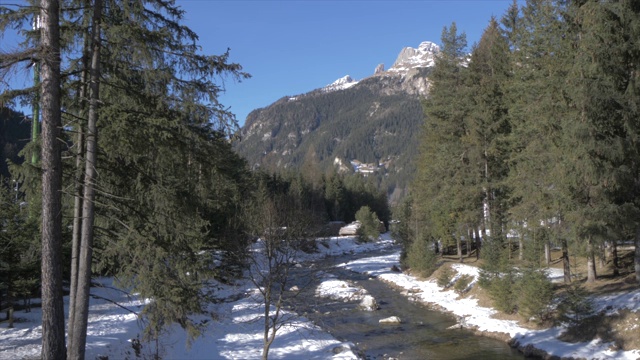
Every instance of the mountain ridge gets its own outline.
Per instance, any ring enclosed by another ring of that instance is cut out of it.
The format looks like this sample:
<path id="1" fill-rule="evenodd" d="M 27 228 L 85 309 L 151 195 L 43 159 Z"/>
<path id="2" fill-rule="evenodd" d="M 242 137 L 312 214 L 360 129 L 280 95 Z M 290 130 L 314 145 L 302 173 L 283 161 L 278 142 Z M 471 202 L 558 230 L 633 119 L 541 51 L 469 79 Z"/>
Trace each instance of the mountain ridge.
<path id="1" fill-rule="evenodd" d="M 283 97 L 267 107 L 254 110 L 248 115 L 244 125 L 238 133 L 240 140 L 235 145 L 236 151 L 246 158 L 252 167 L 272 170 L 283 169 L 293 169 L 312 166 L 318 168 L 320 172 L 334 171 L 346 173 L 359 173 L 374 179 L 379 188 L 387 192 L 393 202 L 402 197 L 414 172 L 413 159 L 417 152 L 418 136 L 423 118 L 421 99 L 428 95 L 429 85 L 428 77 L 440 48 L 435 43 L 424 41 L 417 48 L 407 47 L 402 49 L 393 65 L 387 71 L 381 63 L 371 76 L 356 80 L 347 75 L 322 88 L 312 90 L 303 94 Z"/>

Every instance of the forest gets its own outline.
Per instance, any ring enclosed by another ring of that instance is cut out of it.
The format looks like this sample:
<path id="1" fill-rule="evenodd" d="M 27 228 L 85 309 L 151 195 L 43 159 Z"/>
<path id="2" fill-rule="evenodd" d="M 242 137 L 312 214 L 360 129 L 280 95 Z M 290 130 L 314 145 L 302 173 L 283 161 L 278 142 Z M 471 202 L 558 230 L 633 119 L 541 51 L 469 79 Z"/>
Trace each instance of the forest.
<path id="1" fill-rule="evenodd" d="M 265 231 L 264 224 L 285 229 L 305 227 L 304 237 L 320 233 L 329 220 L 354 221 L 357 211 L 365 205 L 387 224 L 390 217 L 386 196 L 362 178 L 332 175 L 309 179 L 297 174 L 273 174 L 250 170 L 245 160 L 232 150 L 232 135 L 238 127 L 235 117 L 218 99 L 224 80 L 238 81 L 250 77 L 239 64 L 229 62 L 229 51 L 221 55 L 200 54 L 196 34 L 183 24 L 183 11 L 173 2 L 157 1 L 81 0 L 60 1 L 48 0 L 17 5 L 0 5 L 0 32 L 17 30 L 23 38 L 19 48 L 0 55 L 0 70 L 4 80 L 28 67 L 34 78 L 33 86 L 26 88 L 0 87 L 2 138 L 2 173 L 0 219 L 0 308 L 39 296 L 42 309 L 42 359 L 84 359 L 90 290 L 93 276 L 112 276 L 119 284 L 153 300 L 142 313 L 146 339 L 156 339 L 169 325 L 178 324 L 192 336 L 197 336 L 201 326 L 190 316 L 204 312 L 208 301 L 212 301 L 210 282 L 234 278 L 249 263 L 247 246 Z M 14 110 L 19 106 L 34 108 L 31 117 Z M 70 298 L 67 319 L 62 296 Z M 65 322 L 70 330 L 65 342 Z"/>
<path id="2" fill-rule="evenodd" d="M 500 19 L 492 18 L 478 43 L 473 45 L 469 56 L 465 34 L 453 23 L 443 29 L 441 51 L 431 75 L 430 96 L 423 101 L 425 115 L 415 178 L 410 194 L 395 214 L 402 222 L 399 232 L 404 245 L 403 260 L 405 264 L 428 275 L 436 269 L 432 248 L 452 249 L 461 263 L 464 259 L 463 253 L 484 259 L 481 284 L 488 288 L 499 309 L 511 314 L 524 308 L 517 300 L 524 280 L 530 285 L 527 299 L 544 297 L 547 302 L 552 301 L 541 268 L 549 266 L 551 249 L 561 250 L 565 284 L 581 279 L 569 257 L 579 256 L 587 259 L 586 283 L 597 282 L 596 262 L 608 264 L 607 275 L 618 276 L 621 269 L 617 250 L 619 246 L 635 244 L 634 266 L 635 282 L 640 282 L 640 186 L 639 97 L 640 44 L 640 3 L 633 1 L 527 1 L 521 4 L 516 1 Z M 513 270 L 516 262 L 521 271 Z"/>

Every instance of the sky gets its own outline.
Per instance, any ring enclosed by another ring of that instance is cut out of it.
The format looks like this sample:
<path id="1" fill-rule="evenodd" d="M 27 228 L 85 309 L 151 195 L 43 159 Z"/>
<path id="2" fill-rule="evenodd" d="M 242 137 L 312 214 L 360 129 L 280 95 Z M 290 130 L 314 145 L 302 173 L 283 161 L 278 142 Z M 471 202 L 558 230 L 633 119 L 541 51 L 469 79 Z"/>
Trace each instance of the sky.
<path id="1" fill-rule="evenodd" d="M 409 1 L 321 0 L 287 0 L 283 1 L 259 0 L 176 0 L 185 11 L 186 24 L 199 35 L 203 52 L 207 54 L 221 54 L 230 48 L 230 61 L 241 65 L 252 77 L 237 84 L 229 78 L 224 81 L 226 91 L 220 98 L 221 103 L 229 107 L 241 125 L 252 110 L 265 107 L 283 97 L 302 94 L 327 85 L 346 75 L 358 80 L 372 75 L 377 65 L 383 63 L 387 70 L 404 47 L 417 47 L 423 40 L 439 43 L 443 27 L 455 22 L 459 30 L 466 32 L 469 46 L 478 41 L 493 15 L 500 19 L 513 0 L 413 0 Z"/>
<path id="2" fill-rule="evenodd" d="M 302 94 L 327 85 L 346 75 L 358 80 L 372 75 L 377 65 L 382 63 L 388 70 L 404 47 L 417 47 L 423 40 L 439 43 L 443 27 L 456 22 L 458 30 L 466 32 L 469 46 L 478 41 L 492 15 L 500 19 L 513 0 L 279 0 L 176 0 L 176 4 L 184 9 L 184 23 L 198 34 L 203 54 L 219 55 L 230 49 L 230 62 L 240 64 L 251 77 L 239 83 L 230 77 L 219 79 L 226 90 L 218 100 L 235 115 L 241 127 L 250 111 L 265 107 L 283 97 Z M 12 38 L 6 34 L 0 37 L 0 48 L 6 50 Z M 26 69 L 20 76 L 26 79 L 23 84 L 33 80 Z M 16 3 L 14 0 L 0 0 L 0 4 Z"/>

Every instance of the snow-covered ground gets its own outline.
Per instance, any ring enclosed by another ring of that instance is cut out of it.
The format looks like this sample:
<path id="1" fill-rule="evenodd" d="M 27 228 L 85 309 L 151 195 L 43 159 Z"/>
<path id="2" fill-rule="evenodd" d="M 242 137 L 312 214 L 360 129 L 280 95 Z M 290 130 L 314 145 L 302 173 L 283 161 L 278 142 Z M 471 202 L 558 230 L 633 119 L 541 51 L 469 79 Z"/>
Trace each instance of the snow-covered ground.
<path id="1" fill-rule="evenodd" d="M 590 342 L 576 343 L 563 342 L 557 339 L 565 329 L 558 327 L 542 330 L 531 330 L 520 326 L 516 321 L 495 319 L 491 316 L 497 312 L 490 308 L 479 306 L 477 299 L 469 298 L 461 298 L 452 290 L 444 290 L 438 286 L 435 280 L 421 281 L 409 275 L 392 271 L 391 266 L 399 264 L 399 253 L 356 260 L 339 265 L 350 270 L 371 275 L 409 291 L 409 296 L 426 303 L 433 303 L 457 316 L 464 325 L 470 327 L 475 327 L 480 331 L 507 333 L 512 338 L 516 338 L 520 345 L 524 346 L 531 344 L 536 348 L 561 358 L 566 357 L 590 359 L 624 359 L 635 360 L 640 357 L 640 350 L 626 351 L 618 351 L 610 350 L 612 344 L 595 340 Z M 635 312 L 640 311 L 640 290 L 632 292 L 624 292 L 596 297 L 593 300 L 596 311 L 603 310 L 614 312 L 618 309 L 628 309 Z M 458 276 L 465 274 L 471 275 L 477 278 L 478 272 L 477 268 L 462 264 L 454 264 Z M 551 277 L 558 276 L 554 272 L 550 272 Z"/>
<path id="2" fill-rule="evenodd" d="M 443 290 L 433 281 L 420 281 L 409 275 L 392 271 L 391 266 L 399 264 L 399 252 L 350 261 L 339 266 L 361 273 L 367 273 L 407 290 L 406 294 L 420 301 L 435 303 L 459 317 L 465 324 L 486 331 L 507 333 L 524 345 L 531 343 L 554 356 L 593 359 L 638 359 L 640 351 L 611 351 L 608 344 L 595 341 L 587 343 L 569 344 L 555 339 L 563 332 L 562 328 L 534 331 L 521 327 L 514 321 L 492 319 L 495 310 L 479 306 L 476 299 L 458 299 L 456 292 Z M 186 346 L 186 333 L 177 326 L 172 327 L 160 339 L 160 356 L 169 359 L 196 358 L 217 359 L 257 359 L 261 358 L 262 340 L 261 309 L 259 297 L 254 286 L 248 281 L 239 281 L 233 286 L 221 286 L 216 295 L 228 301 L 210 305 L 210 316 L 202 316 L 200 320 L 206 325 L 203 335 L 195 340 L 190 347 Z M 107 356 L 111 359 L 135 358 L 134 339 L 140 339 L 143 325 L 135 314 L 143 308 L 144 300 L 114 288 L 110 279 L 98 279 L 103 286 L 94 288 L 91 293 L 101 298 L 93 298 L 91 302 L 86 359 L 96 359 L 100 356 Z M 296 316 L 291 324 L 280 329 L 270 352 L 271 359 L 357 359 L 353 344 L 339 341 L 304 318 Z M 39 357 L 41 336 L 41 310 L 35 307 L 31 313 L 17 312 L 15 328 L 9 330 L 4 322 L 0 328 L 0 359 L 31 359 Z M 319 240 L 318 254 L 300 256 L 298 260 L 303 261 L 321 257 L 364 252 L 391 246 L 393 242 L 386 233 L 378 243 L 358 244 L 353 237 L 332 238 Z M 368 294 L 362 289 L 326 274 L 316 290 L 317 296 L 341 300 L 357 300 Z M 640 311 L 640 291 L 608 295 L 594 299 L 596 307 L 610 311 L 620 308 L 627 308 L 633 311 Z M 454 266 L 458 274 L 478 275 L 474 267 L 458 264 Z M 142 343 L 141 353 L 148 357 L 155 352 L 154 344 Z"/>
<path id="3" fill-rule="evenodd" d="M 234 286 L 218 285 L 216 297 L 229 299 L 218 304 L 211 304 L 208 310 L 211 315 L 197 319 L 206 325 L 203 334 L 187 347 L 187 334 L 178 326 L 173 326 L 161 337 L 159 353 L 163 359 L 261 359 L 263 328 L 261 320 L 264 308 L 261 304 L 260 296 L 249 280 L 238 281 Z M 88 329 L 86 359 L 97 359 L 103 356 L 112 359 L 136 358 L 134 347 L 142 337 L 143 324 L 136 314 L 140 312 L 145 303 L 143 299 L 115 288 L 111 279 L 104 278 L 95 280 L 103 286 L 92 288 Z M 358 359 L 352 344 L 339 341 L 303 317 L 295 316 L 288 324 L 279 330 L 269 353 L 271 359 Z M 0 360 L 31 359 L 39 358 L 41 350 L 41 309 L 35 306 L 30 314 L 19 310 L 15 314 L 16 321 L 13 329 L 7 328 L 7 323 L 0 324 Z M 354 237 L 320 239 L 317 254 L 303 254 L 298 261 L 304 261 L 322 257 L 368 251 L 391 245 L 389 237 L 379 243 L 358 245 Z M 142 342 L 140 352 L 142 358 L 151 358 L 156 351 L 155 344 Z M 68 307 L 68 297 L 65 297 L 65 308 Z M 321 289 L 319 295 L 325 295 Z"/>

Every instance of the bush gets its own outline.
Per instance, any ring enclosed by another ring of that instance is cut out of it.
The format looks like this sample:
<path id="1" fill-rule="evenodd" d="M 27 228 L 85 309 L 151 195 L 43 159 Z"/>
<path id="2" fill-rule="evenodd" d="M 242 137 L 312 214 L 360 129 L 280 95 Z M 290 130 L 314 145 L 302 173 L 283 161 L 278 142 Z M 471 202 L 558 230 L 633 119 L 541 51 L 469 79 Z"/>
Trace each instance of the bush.
<path id="1" fill-rule="evenodd" d="M 413 272 L 421 276 L 426 277 L 431 276 L 437 267 L 437 257 L 433 248 L 432 247 L 430 242 L 425 239 L 416 239 L 410 246 L 407 255 L 406 263 Z"/>
<path id="2" fill-rule="evenodd" d="M 465 274 L 460 276 L 454 285 L 454 290 L 458 295 L 462 295 L 467 289 L 470 283 L 472 282 L 473 278 L 471 275 Z"/>
<path id="3" fill-rule="evenodd" d="M 521 279 L 519 285 L 518 311 L 523 318 L 528 321 L 533 318 L 539 323 L 547 319 L 549 314 L 549 306 L 553 298 L 553 285 L 544 272 L 540 270 L 526 270 Z"/>
<path id="4" fill-rule="evenodd" d="M 490 284 L 488 288 L 488 292 L 494 303 L 494 307 L 500 311 L 509 314 L 515 313 L 517 309 L 517 295 L 515 290 L 517 286 L 518 278 L 516 274 L 513 270 L 509 270 L 498 275 L 489 280 Z"/>
<path id="5" fill-rule="evenodd" d="M 447 288 L 456 274 L 455 271 L 448 266 L 443 266 L 443 267 L 437 279 L 437 283 L 439 287 Z"/>
<path id="6" fill-rule="evenodd" d="M 567 322 L 571 325 L 576 325 L 581 323 L 585 319 L 594 316 L 594 309 L 592 301 L 587 292 L 581 284 L 577 282 L 574 282 L 569 285 L 558 306 L 560 320 Z"/>
<path id="7" fill-rule="evenodd" d="M 355 215 L 356 219 L 360 222 L 361 225 L 358 229 L 358 234 L 363 241 L 372 241 L 378 238 L 380 234 L 379 230 L 379 226 L 380 222 L 375 212 L 372 212 L 368 206 L 362 206 Z"/>

